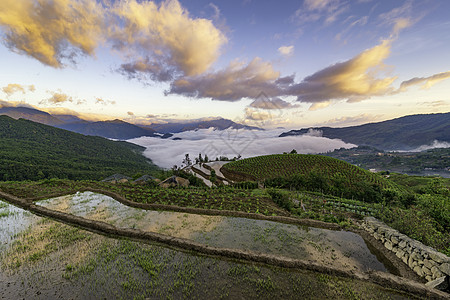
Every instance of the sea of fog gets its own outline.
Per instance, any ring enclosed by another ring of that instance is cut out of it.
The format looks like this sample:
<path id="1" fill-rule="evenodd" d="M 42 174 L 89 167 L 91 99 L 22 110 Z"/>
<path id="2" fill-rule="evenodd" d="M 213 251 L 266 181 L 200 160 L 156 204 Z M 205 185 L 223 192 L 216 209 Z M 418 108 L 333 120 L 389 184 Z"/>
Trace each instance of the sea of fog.
<path id="1" fill-rule="evenodd" d="M 222 156 L 232 158 L 240 155 L 244 158 L 262 155 L 273 154 L 288 152 L 294 149 L 299 153 L 306 154 L 322 153 L 342 148 L 351 148 L 357 145 L 346 143 L 338 139 L 332 139 L 321 137 L 314 133 L 298 136 L 277 137 L 285 130 L 281 129 L 260 131 L 240 129 L 241 130 L 230 129 L 221 131 L 211 128 L 184 132 L 175 134 L 169 139 L 164 139 L 153 137 L 142 137 L 129 140 L 127 141 L 146 147 L 144 155 L 149 158 L 157 165 L 164 168 L 170 168 L 175 165 L 180 166 L 186 154 L 189 154 L 192 160 L 201 153 L 203 157 L 206 154 L 210 160 Z"/>

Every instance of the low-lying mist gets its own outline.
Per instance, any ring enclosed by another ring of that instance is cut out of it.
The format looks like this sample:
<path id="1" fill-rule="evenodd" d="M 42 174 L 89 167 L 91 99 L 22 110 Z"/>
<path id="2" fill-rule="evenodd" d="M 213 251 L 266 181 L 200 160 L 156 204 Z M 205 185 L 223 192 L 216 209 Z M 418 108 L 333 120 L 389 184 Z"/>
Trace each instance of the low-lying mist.
<path id="1" fill-rule="evenodd" d="M 131 142 L 146 147 L 144 155 L 149 158 L 157 165 L 164 168 L 170 168 L 174 165 L 180 166 L 185 154 L 189 153 L 190 157 L 193 161 L 201 153 L 203 157 L 206 154 L 210 160 L 215 160 L 216 157 L 225 156 L 231 159 L 240 155 L 244 158 L 261 155 L 274 154 L 288 152 L 294 149 L 299 153 L 308 154 L 321 153 L 341 148 L 349 148 L 356 147 L 356 145 L 346 143 L 338 139 L 331 139 L 318 136 L 305 135 L 301 136 L 297 136 L 277 137 L 284 130 L 268 130 L 264 131 L 242 130 L 236 130 L 232 129 L 223 131 L 215 130 L 212 128 L 193 131 L 188 131 L 176 134 L 169 139 L 164 139 L 152 137 L 142 137 L 129 140 Z"/>
<path id="2" fill-rule="evenodd" d="M 434 140 L 430 145 L 423 145 L 413 150 L 410 151 L 413 152 L 420 152 L 433 149 L 442 148 L 450 148 L 450 143 L 447 142 Z"/>

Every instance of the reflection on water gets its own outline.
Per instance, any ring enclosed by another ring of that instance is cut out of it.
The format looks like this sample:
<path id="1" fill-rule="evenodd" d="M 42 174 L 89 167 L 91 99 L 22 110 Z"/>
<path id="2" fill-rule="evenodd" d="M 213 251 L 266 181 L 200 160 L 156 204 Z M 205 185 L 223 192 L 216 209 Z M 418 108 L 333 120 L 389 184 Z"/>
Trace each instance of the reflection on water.
<path id="1" fill-rule="evenodd" d="M 372 269 L 383 271 L 387 271 L 385 266 L 370 252 L 362 238 L 355 233 L 344 231 L 335 231 L 310 227 L 305 227 L 268 221 L 231 217 L 211 216 L 173 212 L 149 211 L 126 206 L 107 196 L 90 192 L 73 195 L 40 201 L 39 204 L 48 208 L 69 213 L 91 219 L 106 222 L 122 228 L 135 228 L 189 239 L 212 246 L 248 250 L 259 253 L 273 254 L 296 259 L 315 261 L 324 265 L 337 267 L 347 270 L 356 270 L 365 271 Z"/>
<path id="2" fill-rule="evenodd" d="M 2 253 L 5 249 L 15 238 L 19 233 L 27 229 L 32 223 L 37 221 L 40 218 L 20 208 L 14 206 L 0 200 L 0 253 Z"/>

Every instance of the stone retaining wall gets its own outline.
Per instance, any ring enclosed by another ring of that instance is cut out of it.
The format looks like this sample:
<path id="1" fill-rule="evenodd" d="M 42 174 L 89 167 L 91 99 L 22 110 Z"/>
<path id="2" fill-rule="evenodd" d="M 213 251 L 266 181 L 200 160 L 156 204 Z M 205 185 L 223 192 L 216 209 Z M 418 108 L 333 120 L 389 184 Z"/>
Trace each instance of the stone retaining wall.
<path id="1" fill-rule="evenodd" d="M 367 231 L 376 239 L 382 242 L 387 249 L 391 251 L 406 264 L 416 273 L 420 276 L 424 278 L 429 282 L 444 276 L 450 276 L 450 258 L 430 247 L 424 245 L 420 242 L 409 237 L 388 226 L 382 222 L 372 217 L 366 217 L 361 225 L 361 227 Z"/>

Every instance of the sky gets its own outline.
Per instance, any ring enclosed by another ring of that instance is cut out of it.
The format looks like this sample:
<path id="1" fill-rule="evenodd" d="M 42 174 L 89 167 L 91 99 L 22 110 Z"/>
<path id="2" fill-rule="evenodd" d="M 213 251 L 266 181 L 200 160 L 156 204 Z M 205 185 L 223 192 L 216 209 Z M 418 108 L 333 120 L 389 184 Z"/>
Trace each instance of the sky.
<path id="1" fill-rule="evenodd" d="M 244 0 L 216 1 L 210 0 L 170 1 L 102 0 L 0 0 L 0 105 L 24 105 L 59 114 L 74 114 L 87 119 L 103 120 L 119 118 L 132 123 L 145 124 L 191 119 L 221 117 L 262 128 L 325 126 L 340 127 L 385 120 L 412 114 L 450 112 L 450 0 L 310 0 L 300 1 Z"/>

